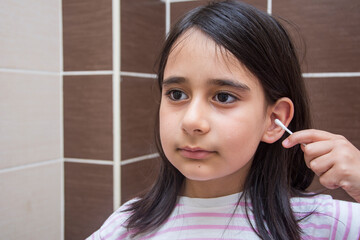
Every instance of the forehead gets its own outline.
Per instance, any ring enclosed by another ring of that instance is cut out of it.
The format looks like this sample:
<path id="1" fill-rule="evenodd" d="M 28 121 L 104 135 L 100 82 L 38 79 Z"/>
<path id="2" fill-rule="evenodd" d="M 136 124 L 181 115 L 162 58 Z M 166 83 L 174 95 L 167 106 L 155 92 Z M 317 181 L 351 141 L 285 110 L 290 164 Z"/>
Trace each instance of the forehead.
<path id="1" fill-rule="evenodd" d="M 177 39 L 173 45 L 168 58 L 164 73 L 165 78 L 170 75 L 180 75 L 184 74 L 201 75 L 208 78 L 216 78 L 227 77 L 233 79 L 239 79 L 246 82 L 251 85 L 260 85 L 258 79 L 228 50 L 216 43 L 212 38 L 195 28 L 191 28 L 185 32 Z"/>

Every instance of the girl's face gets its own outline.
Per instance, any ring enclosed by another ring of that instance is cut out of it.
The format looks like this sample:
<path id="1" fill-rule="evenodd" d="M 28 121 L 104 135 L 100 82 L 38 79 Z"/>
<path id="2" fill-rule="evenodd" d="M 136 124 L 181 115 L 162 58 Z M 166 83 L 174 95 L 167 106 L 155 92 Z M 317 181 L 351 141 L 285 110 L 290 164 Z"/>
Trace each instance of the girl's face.
<path id="1" fill-rule="evenodd" d="M 215 42 L 198 30 L 190 29 L 177 40 L 169 56 L 164 73 L 164 78 L 160 109 L 160 138 L 164 152 L 169 160 L 186 178 L 185 195 L 187 191 L 186 186 L 194 186 L 198 184 L 211 183 L 211 186 L 219 186 L 216 195 L 226 195 L 241 190 L 255 152 L 266 130 L 267 106 L 261 84 L 233 55 L 215 44 Z"/>

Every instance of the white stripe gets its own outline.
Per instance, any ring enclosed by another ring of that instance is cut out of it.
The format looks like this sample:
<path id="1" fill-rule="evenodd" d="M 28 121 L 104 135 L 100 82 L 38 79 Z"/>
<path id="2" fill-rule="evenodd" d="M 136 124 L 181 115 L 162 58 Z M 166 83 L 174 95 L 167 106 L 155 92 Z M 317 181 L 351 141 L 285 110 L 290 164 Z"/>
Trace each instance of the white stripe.
<path id="1" fill-rule="evenodd" d="M 267 0 L 267 12 L 270 16 L 272 13 L 272 0 Z"/>
<path id="2" fill-rule="evenodd" d="M 60 203 L 60 214 L 61 218 L 60 227 L 61 232 L 60 235 L 60 239 L 63 240 L 65 239 L 65 186 L 64 163 L 64 128 L 63 97 L 63 77 L 61 73 L 63 72 L 63 36 L 62 13 L 62 0 L 60 0 L 59 3 L 59 58 L 60 58 L 59 62 L 59 66 L 60 88 L 59 86 L 60 96 L 60 155 L 62 163 L 61 164 L 60 189 L 61 193 L 60 194 L 61 198 Z"/>
<path id="3" fill-rule="evenodd" d="M 120 95 L 120 61 L 121 51 L 120 47 L 121 43 L 120 32 L 120 0 L 112 0 L 112 22 L 113 30 L 112 28 L 113 52 L 113 58 L 112 56 L 113 64 L 112 89 L 113 89 L 113 209 L 114 211 L 120 207 L 121 201 L 121 164 L 120 166 L 121 158 L 121 136 L 120 103 L 121 100 Z"/>
<path id="4" fill-rule="evenodd" d="M 0 170 L 0 174 L 16 171 L 22 170 L 30 168 L 42 166 L 57 163 L 61 163 L 62 161 L 62 159 L 51 159 L 53 160 L 48 160 L 40 162 L 32 163 L 19 166 L 12 167 L 1 169 Z"/>
<path id="5" fill-rule="evenodd" d="M 132 158 L 125 160 L 124 159 L 121 163 L 122 166 L 145 160 L 151 159 L 159 157 L 159 154 L 158 153 L 154 153 L 154 154 L 145 155 L 138 157 Z"/>
<path id="6" fill-rule="evenodd" d="M 67 162 L 75 163 L 90 164 L 107 165 L 113 165 L 113 161 L 107 160 L 103 160 L 87 159 L 71 158 L 64 158 L 64 161 Z"/>
<path id="7" fill-rule="evenodd" d="M 129 72 L 125 72 L 121 71 L 120 74 L 122 76 L 136 77 L 143 78 L 147 78 L 156 79 L 157 77 L 157 75 L 155 74 L 145 73 Z"/>
<path id="8" fill-rule="evenodd" d="M 0 72 L 13 73 L 28 74 L 45 75 L 59 76 L 61 74 L 58 72 L 44 71 L 38 70 L 34 70 L 18 69 L 0 68 Z"/>
<path id="9" fill-rule="evenodd" d="M 308 78 L 321 78 L 338 77 L 360 77 L 360 72 L 329 72 L 325 73 L 303 73 L 302 76 Z"/>
<path id="10" fill-rule="evenodd" d="M 113 74 L 113 71 L 109 70 L 97 70 L 95 71 L 68 71 L 62 72 L 62 75 L 65 76 L 73 76 L 90 75 L 109 75 Z"/>
<path id="11" fill-rule="evenodd" d="M 171 7 L 170 6 L 171 1 L 170 0 L 166 0 L 165 3 L 165 35 L 167 38 L 169 31 L 170 33 L 170 23 L 171 25 L 170 18 L 171 15 L 170 11 Z"/>

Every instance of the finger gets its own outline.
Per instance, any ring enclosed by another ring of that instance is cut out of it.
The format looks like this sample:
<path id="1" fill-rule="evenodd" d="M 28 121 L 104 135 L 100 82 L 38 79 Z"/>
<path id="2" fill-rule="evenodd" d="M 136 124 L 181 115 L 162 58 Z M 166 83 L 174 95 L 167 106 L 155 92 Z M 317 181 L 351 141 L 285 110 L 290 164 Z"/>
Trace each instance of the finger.
<path id="1" fill-rule="evenodd" d="M 332 141 L 326 140 L 328 141 L 320 141 L 308 144 L 306 146 L 302 146 L 302 149 L 304 153 L 304 158 L 308 167 L 310 168 L 310 167 L 309 163 L 313 160 L 321 156 L 329 153 L 333 150 L 334 146 L 334 145 L 333 141 Z"/>
<path id="2" fill-rule="evenodd" d="M 340 184 L 340 177 L 337 173 L 336 169 L 332 168 L 330 168 L 327 172 L 323 173 L 319 178 L 319 182 L 325 187 L 329 189 L 335 189 L 340 187 L 339 182 Z"/>
<path id="3" fill-rule="evenodd" d="M 329 153 L 324 155 L 323 155 L 314 159 L 309 162 L 309 168 L 318 176 L 322 176 L 332 168 L 334 167 L 335 161 L 331 153 Z"/>
<path id="4" fill-rule="evenodd" d="M 302 143 L 307 144 L 319 141 L 328 140 L 337 137 L 334 134 L 324 131 L 312 129 L 307 129 L 309 130 L 302 130 L 294 133 L 284 140 L 282 144 L 285 148 L 289 148 Z"/>

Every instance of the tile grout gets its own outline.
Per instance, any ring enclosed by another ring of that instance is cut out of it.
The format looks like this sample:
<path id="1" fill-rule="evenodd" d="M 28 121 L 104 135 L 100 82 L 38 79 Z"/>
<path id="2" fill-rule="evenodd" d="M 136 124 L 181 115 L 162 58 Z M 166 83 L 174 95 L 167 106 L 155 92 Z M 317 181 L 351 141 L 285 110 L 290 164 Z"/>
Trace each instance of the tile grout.
<path id="1" fill-rule="evenodd" d="M 33 163 L 24 164 L 17 166 L 9 167 L 1 169 L 0 170 L 0 174 L 6 173 L 23 170 L 31 168 L 36 167 L 53 164 L 56 163 L 62 163 L 63 161 L 62 157 L 57 159 L 54 159 L 42 161 L 37 162 Z"/>
<path id="2" fill-rule="evenodd" d="M 111 160 L 103 160 L 91 159 L 71 158 L 64 158 L 64 162 L 75 163 L 91 164 L 104 165 L 113 165 L 114 162 Z M 126 159 L 121 161 L 120 164 L 122 166 L 141 161 L 155 158 L 159 157 L 159 154 L 157 153 L 153 153 L 151 154 L 143 155 L 136 157 Z"/>
<path id="3" fill-rule="evenodd" d="M 36 70 L 14 69 L 4 68 L 0 68 L 0 72 L 9 73 L 32 74 L 44 75 L 65 76 L 69 76 L 92 75 L 111 75 L 115 74 L 118 75 L 111 70 L 105 70 L 83 71 L 68 71 L 56 72 Z M 360 72 L 307 72 L 302 74 L 302 76 L 308 78 L 336 77 L 360 77 Z M 157 78 L 157 74 L 150 73 L 136 72 L 119 71 L 119 76 L 136 77 L 155 79 Z"/>

